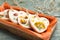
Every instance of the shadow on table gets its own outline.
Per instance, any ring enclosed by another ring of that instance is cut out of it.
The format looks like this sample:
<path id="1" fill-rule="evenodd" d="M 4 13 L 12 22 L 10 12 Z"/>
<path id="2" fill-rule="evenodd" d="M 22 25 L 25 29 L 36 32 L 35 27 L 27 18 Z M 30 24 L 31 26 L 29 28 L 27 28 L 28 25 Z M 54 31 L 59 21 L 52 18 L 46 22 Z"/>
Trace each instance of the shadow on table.
<path id="1" fill-rule="evenodd" d="M 21 37 L 17 37 L 19 36 L 15 35 L 4 29 L 0 29 L 0 40 L 27 40 Z"/>

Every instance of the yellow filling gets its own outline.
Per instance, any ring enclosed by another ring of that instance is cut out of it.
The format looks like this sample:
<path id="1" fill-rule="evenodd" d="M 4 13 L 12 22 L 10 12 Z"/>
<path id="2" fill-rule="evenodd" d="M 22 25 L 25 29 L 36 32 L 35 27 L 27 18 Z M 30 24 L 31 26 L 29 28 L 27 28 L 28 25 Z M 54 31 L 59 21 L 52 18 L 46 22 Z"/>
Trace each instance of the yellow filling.
<path id="1" fill-rule="evenodd" d="M 28 19 L 28 16 L 23 17 L 26 19 Z"/>
<path id="2" fill-rule="evenodd" d="M 34 24 L 37 28 L 42 29 L 46 28 L 45 27 L 45 24 L 44 26 L 43 22 L 37 22 Z"/>
<path id="3" fill-rule="evenodd" d="M 34 20 L 31 21 L 34 22 Z"/>
<path id="4" fill-rule="evenodd" d="M 26 24 L 26 20 L 22 19 L 20 21 L 22 24 Z"/>
<path id="5" fill-rule="evenodd" d="M 35 18 L 37 16 L 32 16 L 32 18 Z"/>
<path id="6" fill-rule="evenodd" d="M 24 18 L 21 16 L 19 16 L 19 18 Z"/>
<path id="7" fill-rule="evenodd" d="M 22 17 L 24 16 L 19 16 L 19 18 L 29 19 L 28 18 L 28 16 Z"/>

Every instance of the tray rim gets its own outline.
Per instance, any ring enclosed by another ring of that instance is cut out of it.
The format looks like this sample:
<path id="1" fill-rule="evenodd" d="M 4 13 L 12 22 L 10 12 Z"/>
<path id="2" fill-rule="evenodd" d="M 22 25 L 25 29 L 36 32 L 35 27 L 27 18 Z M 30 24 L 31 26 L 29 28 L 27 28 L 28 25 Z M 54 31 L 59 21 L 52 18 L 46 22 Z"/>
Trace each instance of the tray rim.
<path id="1" fill-rule="evenodd" d="M 36 36 L 43 39 L 44 38 L 44 39 L 47 39 L 48 38 L 49 39 L 54 29 L 52 30 L 51 27 L 55 28 L 53 27 L 56 23 L 57 22 L 57 19 L 54 16 L 47 16 L 47 15 L 41 13 L 41 14 L 39 14 L 38 16 L 46 17 L 47 18 L 52 20 L 51 23 L 49 24 L 49 26 L 47 30 L 48 30 L 47 33 L 49 33 L 47 36 L 46 35 L 44 35 L 44 32 L 42 36 L 41 34 L 34 32 L 28 29 L 21 27 L 19 25 L 16 24 L 14 25 L 14 23 L 11 23 L 6 20 L 0 19 L 0 23 L 10 26 L 10 27 L 17 28 L 18 30 L 21 30 L 29 34 L 29 35 Z M 4 11 L 2 9 L 6 10 L 5 9 L 13 8 L 13 9 L 19 10 L 19 9 L 25 9 L 23 10 L 24 11 L 26 10 L 26 8 L 18 7 L 17 6 L 11 6 L 6 2 L 2 4 L 2 6 L 0 7 L 0 11 Z M 34 11 L 28 10 L 29 13 L 36 13 Z M 1 9 L 1 8 L 3 8 Z M 51 32 L 51 33 L 50 33 Z M 46 34 L 46 33 L 45 33 Z"/>

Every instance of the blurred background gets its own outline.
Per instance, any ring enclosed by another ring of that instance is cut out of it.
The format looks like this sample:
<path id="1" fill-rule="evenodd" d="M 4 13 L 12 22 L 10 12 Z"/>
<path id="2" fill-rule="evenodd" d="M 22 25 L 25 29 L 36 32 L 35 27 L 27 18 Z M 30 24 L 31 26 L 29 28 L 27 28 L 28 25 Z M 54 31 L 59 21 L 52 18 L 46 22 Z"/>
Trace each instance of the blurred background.
<path id="1" fill-rule="evenodd" d="M 56 28 L 51 38 L 51 40 L 60 40 L 60 24 L 59 26 L 60 22 L 60 0 L 0 0 L 0 5 L 1 5 L 5 2 L 7 2 L 11 5 L 24 7 L 28 9 L 33 10 L 37 12 L 43 12 L 45 14 L 57 17 L 58 21 L 56 27 Z M 27 40 L 21 37 L 19 37 L 13 34 L 6 30 L 2 29 L 0 29 L 0 40 Z"/>

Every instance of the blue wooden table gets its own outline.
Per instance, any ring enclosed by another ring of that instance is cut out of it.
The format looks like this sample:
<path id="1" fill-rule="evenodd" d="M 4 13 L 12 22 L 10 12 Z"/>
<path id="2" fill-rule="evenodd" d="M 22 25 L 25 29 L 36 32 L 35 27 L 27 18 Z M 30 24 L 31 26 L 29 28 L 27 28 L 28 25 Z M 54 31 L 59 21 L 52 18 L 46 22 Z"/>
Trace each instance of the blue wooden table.
<path id="1" fill-rule="evenodd" d="M 17 36 L 7 31 L 7 30 L 0 29 L 0 40 L 26 40 L 24 38 L 15 36 Z M 60 17 L 57 17 L 58 21 L 56 26 L 56 28 L 51 38 L 51 40 L 60 40 Z M 19 4 L 20 6 L 30 9 L 30 10 L 34 10 L 34 7 L 33 7 L 34 5 L 31 2 L 30 0 L 26 0 L 23 3 Z M 15 4 L 13 4 L 12 0 L 7 0 L 8 3 L 12 5 L 15 5 Z M 52 14 L 53 16 L 57 14 L 57 15 L 60 15 L 60 12 L 54 13 Z M 0 0 L 0 6 L 5 0 Z M 60 4 L 59 4 L 59 7 L 60 7 Z M 59 0 L 56 1 L 59 1 Z M 59 3 L 60 3 L 60 2 Z"/>

